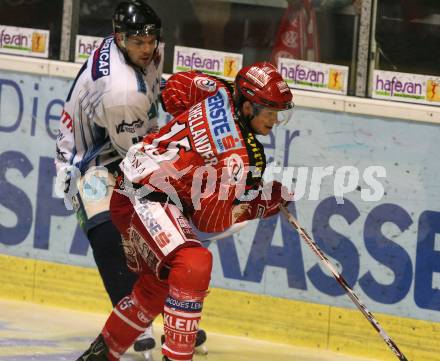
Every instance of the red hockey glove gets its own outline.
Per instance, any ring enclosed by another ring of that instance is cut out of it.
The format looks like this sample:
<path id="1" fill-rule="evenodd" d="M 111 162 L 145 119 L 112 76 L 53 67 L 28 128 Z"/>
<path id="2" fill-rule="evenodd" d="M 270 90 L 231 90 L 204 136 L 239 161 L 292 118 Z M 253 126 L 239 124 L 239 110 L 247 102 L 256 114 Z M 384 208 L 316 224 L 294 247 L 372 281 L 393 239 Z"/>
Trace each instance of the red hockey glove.
<path id="1" fill-rule="evenodd" d="M 286 187 L 284 187 L 280 182 L 274 181 L 264 185 L 264 186 L 256 198 L 250 201 L 240 203 L 237 210 L 234 209 L 234 212 L 240 211 L 242 212 L 235 223 L 250 219 L 263 218 L 267 218 L 276 214 L 280 211 L 280 205 L 286 205 L 293 200 L 293 196 Z"/>

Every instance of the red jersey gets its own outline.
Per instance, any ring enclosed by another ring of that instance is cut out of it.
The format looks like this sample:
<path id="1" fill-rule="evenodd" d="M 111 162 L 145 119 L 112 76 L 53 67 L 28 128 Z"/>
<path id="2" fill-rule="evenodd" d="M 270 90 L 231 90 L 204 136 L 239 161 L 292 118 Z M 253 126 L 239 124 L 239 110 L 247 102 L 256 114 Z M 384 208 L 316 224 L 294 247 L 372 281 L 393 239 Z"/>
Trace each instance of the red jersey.
<path id="1" fill-rule="evenodd" d="M 146 136 L 142 142 L 133 146 L 121 164 L 121 168 L 129 181 L 147 186 L 149 190 L 166 194 L 172 202 L 178 199 L 198 229 L 205 232 L 220 232 L 231 226 L 240 214 L 233 214 L 234 207 L 239 203 L 238 199 L 250 188 L 259 183 L 265 167 L 265 160 L 263 148 L 249 129 L 238 122 L 232 98 L 232 90 L 226 82 L 198 72 L 175 73 L 169 80 L 162 94 L 163 102 L 167 111 L 176 117 L 156 134 Z"/>

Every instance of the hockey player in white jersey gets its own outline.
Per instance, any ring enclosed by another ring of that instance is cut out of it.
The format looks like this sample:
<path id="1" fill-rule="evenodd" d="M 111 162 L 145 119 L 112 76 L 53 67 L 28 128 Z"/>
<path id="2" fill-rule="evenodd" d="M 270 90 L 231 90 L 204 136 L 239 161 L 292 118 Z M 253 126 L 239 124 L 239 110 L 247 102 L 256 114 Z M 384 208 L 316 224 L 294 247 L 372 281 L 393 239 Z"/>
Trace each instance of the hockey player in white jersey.
<path id="1" fill-rule="evenodd" d="M 81 68 L 68 94 L 61 117 L 56 147 L 57 180 L 64 189 L 66 206 L 76 212 L 78 222 L 89 239 L 95 261 L 107 292 L 114 307 L 122 297 L 130 295 L 137 276 L 128 270 L 119 233 L 110 220 L 109 211 L 109 204 L 118 170 L 118 165 L 131 145 L 142 139 L 147 133 L 157 131 L 157 111 L 159 88 L 163 65 L 163 46 L 160 42 L 161 20 L 150 6 L 139 0 L 123 1 L 116 7 L 113 18 L 114 34 L 104 39 L 99 48 L 95 50 Z M 134 346 L 136 351 L 144 352 L 146 358 L 151 357 L 149 350 L 155 346 L 150 327 L 136 342 Z"/>

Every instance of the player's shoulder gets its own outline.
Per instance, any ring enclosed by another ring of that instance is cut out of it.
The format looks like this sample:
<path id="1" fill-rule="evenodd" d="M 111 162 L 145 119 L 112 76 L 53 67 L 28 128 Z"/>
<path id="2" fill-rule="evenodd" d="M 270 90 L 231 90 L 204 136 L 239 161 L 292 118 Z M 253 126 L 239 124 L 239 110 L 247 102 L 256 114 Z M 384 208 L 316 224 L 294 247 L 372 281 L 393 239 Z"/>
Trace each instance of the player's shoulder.
<path id="1" fill-rule="evenodd" d="M 217 83 L 216 78 L 204 73 L 198 71 L 193 70 L 180 72 L 175 73 L 168 79 L 167 84 L 174 85 L 182 84 L 183 85 L 193 85 L 197 86 L 201 90 L 211 92 L 216 90 Z"/>
<path id="2" fill-rule="evenodd" d="M 115 50 L 116 46 L 114 42 L 114 36 L 109 36 L 103 39 L 99 47 L 93 51 L 88 61 L 89 66 L 91 71 L 91 77 L 93 81 L 97 81 L 103 78 L 109 77 L 111 73 L 111 61 L 115 56 Z"/>
<path id="3" fill-rule="evenodd" d="M 223 108 L 226 113 L 227 113 L 229 118 L 232 123 L 233 121 L 233 102 L 232 97 L 230 91 L 226 88 L 222 86 L 216 88 L 213 92 L 209 93 L 205 100 L 207 107 L 211 109 Z"/>

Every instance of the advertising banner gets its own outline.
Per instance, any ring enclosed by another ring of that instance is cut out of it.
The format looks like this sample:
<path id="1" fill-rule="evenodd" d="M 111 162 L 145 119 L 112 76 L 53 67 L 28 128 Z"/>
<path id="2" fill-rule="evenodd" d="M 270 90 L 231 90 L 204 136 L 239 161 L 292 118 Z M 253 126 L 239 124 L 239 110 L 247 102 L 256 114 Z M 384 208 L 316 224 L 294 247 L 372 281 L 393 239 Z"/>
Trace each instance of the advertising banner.
<path id="1" fill-rule="evenodd" d="M 438 156 L 440 152 L 440 129 L 438 125 L 387 119 L 336 112 L 298 108 L 287 125 L 274 128 L 273 134 L 259 139 L 265 146 L 267 162 L 266 181 L 272 178 L 280 180 L 294 192 L 296 201 L 289 205 L 290 210 L 372 311 L 425 320 L 440 322 L 440 200 Z M 94 266 L 89 244 L 79 227 L 74 215 L 65 209 L 63 200 L 55 195 L 55 141 L 59 118 L 72 81 L 68 80 L 0 71 L 0 253 L 83 266 Z M 354 307 L 342 289 L 282 216 L 278 215 L 267 219 L 253 221 L 239 233 L 207 245 L 213 254 L 214 264 L 211 286 L 349 308 Z"/>
<path id="2" fill-rule="evenodd" d="M 21 55 L 37 57 L 48 58 L 49 38 L 49 31 L 45 30 L 29 28 L 15 27 L 0 25 L 0 53 L 3 53 L 15 55 Z"/>
<path id="3" fill-rule="evenodd" d="M 348 86 L 349 68 L 345 66 L 334 65 L 286 58 L 280 58 L 278 61 L 278 70 L 291 88 L 324 92 L 329 93 L 345 95 L 347 94 Z"/>
<path id="4" fill-rule="evenodd" d="M 193 70 L 201 71 L 205 73 L 224 78 L 228 80 L 233 80 L 238 72 L 242 67 L 243 58 L 242 54 L 231 53 L 216 51 L 179 46 L 175 46 L 174 51 L 173 72 Z"/>
<path id="5" fill-rule="evenodd" d="M 429 105 L 440 106 L 440 76 L 434 76 L 395 72 L 375 70 L 373 74 L 373 88 L 372 97 L 378 99 L 390 100 L 423 104 Z"/>
<path id="6" fill-rule="evenodd" d="M 90 56 L 94 49 L 98 48 L 104 38 L 102 37 L 96 37 L 80 35 L 76 35 L 75 58 L 75 62 L 82 63 L 87 60 L 89 56 Z"/>

